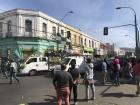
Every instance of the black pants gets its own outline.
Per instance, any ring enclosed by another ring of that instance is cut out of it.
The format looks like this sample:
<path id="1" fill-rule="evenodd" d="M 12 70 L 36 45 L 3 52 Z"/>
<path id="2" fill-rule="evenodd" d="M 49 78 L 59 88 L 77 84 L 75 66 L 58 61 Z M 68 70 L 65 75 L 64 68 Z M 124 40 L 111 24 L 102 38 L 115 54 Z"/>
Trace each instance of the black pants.
<path id="1" fill-rule="evenodd" d="M 77 85 L 72 86 L 74 87 L 70 87 L 70 94 L 69 98 L 71 101 L 71 94 L 73 88 L 73 92 L 74 102 L 77 102 Z"/>

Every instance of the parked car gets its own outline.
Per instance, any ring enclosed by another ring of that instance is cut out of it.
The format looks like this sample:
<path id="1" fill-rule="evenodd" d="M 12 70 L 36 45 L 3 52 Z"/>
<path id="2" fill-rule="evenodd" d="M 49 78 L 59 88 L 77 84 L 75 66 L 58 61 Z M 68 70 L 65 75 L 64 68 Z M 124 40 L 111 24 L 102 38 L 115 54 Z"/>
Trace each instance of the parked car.
<path id="1" fill-rule="evenodd" d="M 21 71 L 20 69 L 21 74 L 25 74 L 34 75 L 38 73 L 40 71 L 47 71 L 48 69 L 48 58 L 46 57 L 29 57 L 21 66 Z"/>
<path id="2" fill-rule="evenodd" d="M 84 67 L 85 65 L 84 57 L 82 56 L 71 56 L 69 57 L 65 57 L 62 61 L 61 63 L 66 65 L 66 69 L 67 67 L 66 72 L 68 70 L 71 65 L 70 65 L 73 60 L 76 60 L 76 68 L 78 68 L 80 73 L 83 74 L 85 71 Z M 54 73 L 60 70 L 61 69 L 60 65 L 55 65 Z"/>

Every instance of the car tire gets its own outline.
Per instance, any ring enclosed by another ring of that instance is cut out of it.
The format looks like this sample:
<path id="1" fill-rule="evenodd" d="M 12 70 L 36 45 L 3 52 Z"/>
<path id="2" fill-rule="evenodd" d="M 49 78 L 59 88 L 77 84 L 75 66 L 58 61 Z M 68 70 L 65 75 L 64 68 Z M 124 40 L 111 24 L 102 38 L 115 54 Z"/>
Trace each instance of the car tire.
<path id="1" fill-rule="evenodd" d="M 29 75 L 32 76 L 36 75 L 37 73 L 37 71 L 35 70 L 30 70 Z"/>

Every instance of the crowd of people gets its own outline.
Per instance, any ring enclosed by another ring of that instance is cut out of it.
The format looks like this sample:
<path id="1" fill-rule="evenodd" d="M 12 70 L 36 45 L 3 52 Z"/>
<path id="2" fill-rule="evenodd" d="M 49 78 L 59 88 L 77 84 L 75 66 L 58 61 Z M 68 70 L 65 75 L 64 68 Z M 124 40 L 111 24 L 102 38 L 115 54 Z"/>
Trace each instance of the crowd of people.
<path id="1" fill-rule="evenodd" d="M 115 57 L 115 58 L 111 64 L 112 65 L 108 65 L 108 63 L 105 58 L 102 63 L 102 67 L 103 79 L 102 79 L 104 84 L 106 84 L 107 80 L 109 81 L 110 79 L 112 82 L 112 83 L 117 85 L 118 87 L 120 84 L 120 79 L 119 79 L 122 75 L 122 77 L 127 79 L 128 81 L 132 81 L 134 83 L 135 81 L 137 88 L 136 95 L 139 96 L 140 92 L 140 84 L 139 86 L 140 82 L 140 59 L 134 59 L 128 58 L 127 57 L 126 62 L 120 62 L 120 59 L 117 57 Z M 109 73 L 109 77 L 108 75 Z M 111 70 L 108 70 L 109 69 Z"/>
<path id="2" fill-rule="evenodd" d="M 135 78 L 134 72 L 133 68 L 134 66 L 138 61 L 136 63 L 136 59 L 132 59 L 128 58 L 126 59 L 124 58 L 121 62 L 120 59 L 116 56 L 114 60 L 109 65 L 106 59 L 103 59 L 102 64 L 102 70 L 103 78 L 103 82 L 105 85 L 107 80 L 110 81 L 111 81 L 118 86 L 120 85 L 120 81 L 119 78 L 121 77 L 125 78 L 129 81 L 134 80 Z"/>
<path id="3" fill-rule="evenodd" d="M 0 73 L 4 76 L 5 76 L 6 79 L 9 79 L 9 84 L 12 84 L 13 83 L 13 79 L 14 79 L 18 82 L 16 83 L 19 83 L 19 80 L 16 75 L 17 75 L 18 70 L 19 66 L 18 68 L 18 63 L 13 59 L 8 59 L 3 57 L 3 59 L 1 56 L 0 61 Z"/>
<path id="4" fill-rule="evenodd" d="M 126 59 L 126 62 L 122 64 L 122 63 L 118 57 L 116 56 L 112 63 L 110 64 L 109 65 L 106 59 L 103 59 L 102 62 L 102 66 L 101 64 L 102 74 L 102 80 L 104 85 L 110 81 L 117 86 L 121 85 L 120 84 L 120 74 L 124 76 L 128 81 L 133 80 L 135 80 L 136 85 L 137 89 L 136 91 L 136 95 L 139 96 L 140 92 L 140 59 L 134 60 L 133 61 L 130 59 Z M 66 100 L 65 101 L 65 105 L 70 105 L 71 101 L 71 95 L 73 92 L 74 104 L 75 105 L 77 105 L 78 91 L 77 93 L 79 81 L 81 77 L 80 73 L 78 68 L 76 68 L 76 60 L 72 60 L 70 68 L 66 72 L 67 68 L 65 64 L 61 64 L 61 71 L 58 72 L 54 74 L 53 79 L 53 84 L 55 88 L 57 96 L 57 105 L 62 105 L 62 99 Z M 95 75 L 94 72 L 94 65 L 91 58 L 86 58 L 85 60 L 86 64 L 84 68 L 85 69 L 85 73 L 83 79 L 82 77 L 83 81 L 82 83 L 85 85 L 85 101 L 94 100 L 96 99 L 95 95 L 94 76 Z M 19 68 L 18 64 L 14 59 L 10 59 L 8 60 L 0 58 L 0 73 L 4 75 L 6 79 L 9 79 L 9 84 L 11 84 L 15 81 L 13 81 L 14 78 L 17 82 L 18 83 L 20 82 L 16 75 L 17 75 L 18 69 Z M 90 94 L 89 89 L 91 89 L 91 93 Z"/>
<path id="5" fill-rule="evenodd" d="M 73 90 L 74 104 L 75 105 L 77 105 L 77 88 L 78 82 L 80 78 L 80 74 L 78 69 L 76 67 L 75 69 L 76 63 L 76 62 L 74 59 L 71 63 L 71 67 L 70 67 L 67 72 L 66 70 L 66 66 L 65 64 L 61 64 L 61 71 L 55 74 L 53 80 L 53 84 L 55 88 L 57 95 L 57 105 L 62 105 L 62 100 L 64 96 L 65 103 L 66 105 L 70 105 L 71 97 L 72 90 Z M 87 65 L 85 67 L 85 74 L 83 84 L 84 82 L 85 88 L 85 100 L 88 101 L 89 99 L 94 100 L 95 100 L 95 89 L 93 75 L 94 77 L 93 69 L 93 65 L 90 58 L 88 58 L 86 62 L 87 62 Z M 92 96 L 93 97 L 89 98 L 89 88 L 91 88 L 92 92 Z"/>
<path id="6" fill-rule="evenodd" d="M 120 84 L 120 74 L 125 76 L 127 80 L 135 80 L 137 88 L 136 95 L 139 96 L 140 92 L 140 85 L 139 87 L 140 79 L 140 59 L 135 61 L 135 62 L 130 59 L 126 59 L 126 62 L 122 64 L 122 63 L 118 57 L 116 56 L 110 66 L 105 58 L 102 61 L 102 68 L 101 66 L 102 72 L 103 77 L 102 75 L 103 84 L 105 84 L 110 81 L 117 86 L 121 85 Z M 78 82 L 80 78 L 80 74 L 78 69 L 75 67 L 76 63 L 76 61 L 72 61 L 74 62 L 71 62 L 71 67 L 66 72 L 66 66 L 65 64 L 61 64 L 61 71 L 55 74 L 53 78 L 53 84 L 55 88 L 57 95 L 57 105 L 62 105 L 62 101 L 63 97 L 65 101 L 65 105 L 70 105 L 71 99 L 71 94 L 73 89 L 73 91 L 74 105 L 77 105 L 77 96 L 78 98 L 77 90 Z M 83 84 L 85 85 L 85 101 L 94 100 L 96 99 L 95 96 L 94 76 L 94 74 L 94 66 L 92 60 L 89 58 L 86 59 L 85 73 L 83 80 Z M 90 95 L 89 90 L 90 88 L 91 90 L 91 95 Z M 90 97 L 88 96 L 92 96 Z"/>

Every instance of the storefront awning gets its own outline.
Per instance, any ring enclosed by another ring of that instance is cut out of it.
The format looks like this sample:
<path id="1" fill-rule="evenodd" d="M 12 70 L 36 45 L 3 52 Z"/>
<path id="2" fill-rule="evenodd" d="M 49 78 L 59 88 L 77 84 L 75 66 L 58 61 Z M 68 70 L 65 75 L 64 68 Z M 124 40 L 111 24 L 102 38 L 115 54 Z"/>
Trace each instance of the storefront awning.
<path id="1" fill-rule="evenodd" d="M 93 52 L 93 49 L 88 47 L 86 47 L 85 46 L 84 51 L 89 52 Z"/>

